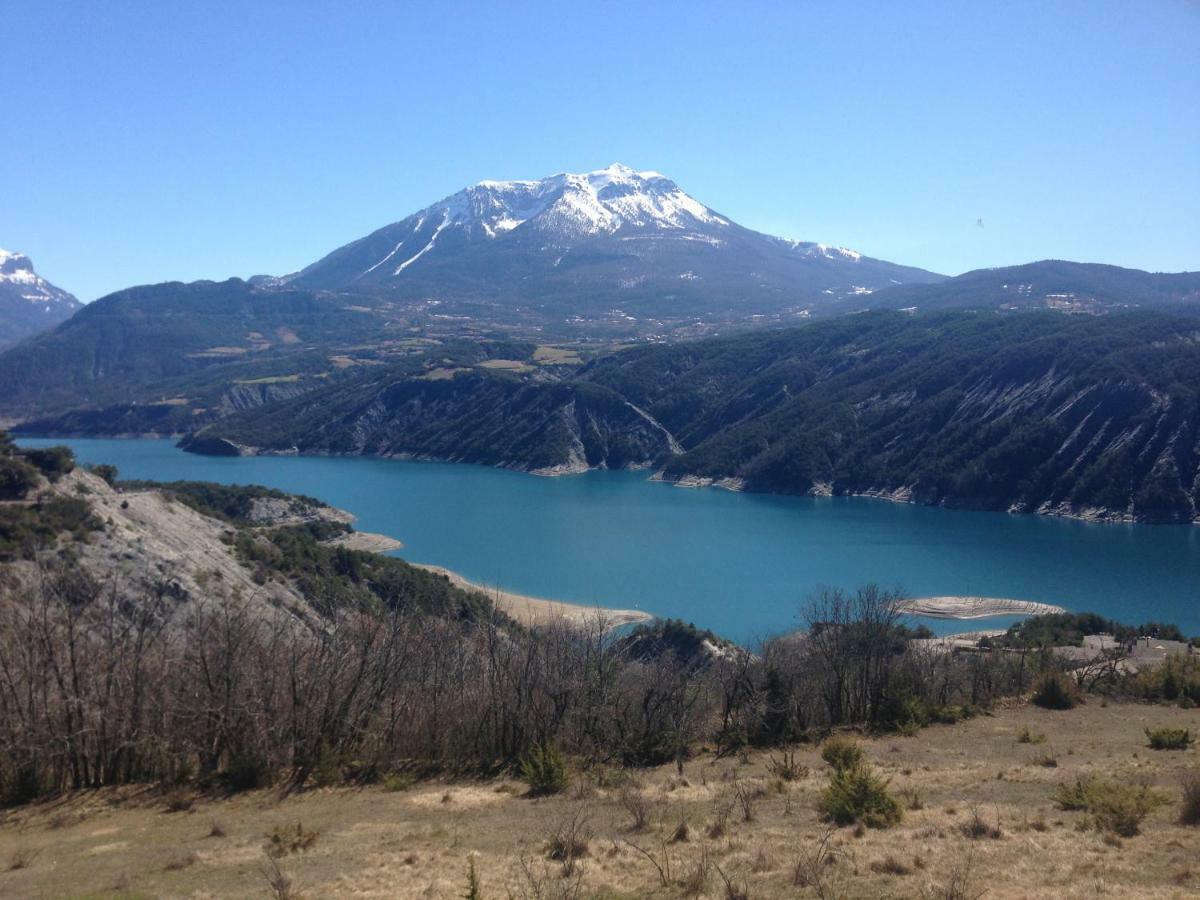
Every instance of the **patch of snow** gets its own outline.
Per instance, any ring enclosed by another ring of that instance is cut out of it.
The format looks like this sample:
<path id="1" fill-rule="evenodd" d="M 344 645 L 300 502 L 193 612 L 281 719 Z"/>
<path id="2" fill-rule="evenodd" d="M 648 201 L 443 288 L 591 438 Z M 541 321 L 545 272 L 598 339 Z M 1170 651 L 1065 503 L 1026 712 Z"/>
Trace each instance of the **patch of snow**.
<path id="1" fill-rule="evenodd" d="M 393 274 L 398 275 L 406 268 L 414 263 L 418 260 L 426 253 L 434 247 L 436 240 L 439 235 L 450 223 L 450 216 L 448 210 L 442 221 L 435 230 L 429 241 L 417 254 L 401 263 L 395 270 Z"/>
<path id="2" fill-rule="evenodd" d="M 365 275 L 376 269 L 389 260 L 400 250 L 404 243 L 403 239 L 384 257 L 362 273 L 362 275 Z"/>
<path id="3" fill-rule="evenodd" d="M 808 257 L 822 257 L 827 259 L 857 262 L 862 259 L 862 253 L 846 248 L 833 246 L 815 242 L 811 242 L 780 238 L 779 240 L 795 252 Z"/>

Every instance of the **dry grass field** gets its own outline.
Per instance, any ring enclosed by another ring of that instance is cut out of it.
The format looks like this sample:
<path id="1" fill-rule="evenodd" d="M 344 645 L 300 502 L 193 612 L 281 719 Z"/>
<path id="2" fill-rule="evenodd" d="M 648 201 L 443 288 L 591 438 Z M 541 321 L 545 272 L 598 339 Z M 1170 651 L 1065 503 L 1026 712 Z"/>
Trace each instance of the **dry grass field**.
<path id="1" fill-rule="evenodd" d="M 627 774 L 611 769 L 575 773 L 565 794 L 529 800 L 522 783 L 508 779 L 315 789 L 286 796 L 266 790 L 223 799 L 129 788 L 88 792 L 4 813 L 0 821 L 0 897 L 466 897 L 472 860 L 483 898 L 797 897 L 1180 897 L 1200 894 L 1200 828 L 1179 825 L 1181 786 L 1187 773 L 1200 770 L 1197 746 L 1178 753 L 1149 750 L 1145 727 L 1200 727 L 1200 711 L 1090 700 L 1086 706 L 1060 713 L 1019 704 L 957 725 L 931 727 L 912 737 L 888 736 L 863 740 L 868 758 L 907 807 L 901 824 L 885 831 L 850 827 L 829 831 L 814 808 L 829 771 L 815 747 L 800 747 L 794 763 L 809 770 L 790 780 L 778 778 L 779 753 L 719 759 L 703 753 L 685 764 L 682 778 L 673 766 Z M 1054 788 L 1083 774 L 1152 787 L 1165 799 L 1143 822 L 1140 835 L 1121 838 L 1088 828 L 1088 814 L 1060 810 L 1051 799 Z"/>

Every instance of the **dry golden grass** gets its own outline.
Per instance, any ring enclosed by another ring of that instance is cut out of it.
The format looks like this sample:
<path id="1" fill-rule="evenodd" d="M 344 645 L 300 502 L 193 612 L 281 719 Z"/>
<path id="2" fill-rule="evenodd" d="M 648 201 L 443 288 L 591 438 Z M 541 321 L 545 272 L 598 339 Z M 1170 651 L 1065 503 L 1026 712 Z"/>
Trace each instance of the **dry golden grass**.
<path id="1" fill-rule="evenodd" d="M 952 726 L 936 726 L 911 737 L 863 738 L 867 758 L 905 804 L 904 820 L 892 829 L 831 828 L 816 817 L 816 799 L 830 771 L 814 746 L 798 747 L 786 780 L 778 776 L 780 751 L 719 760 L 706 753 L 689 762 L 681 779 L 672 766 L 641 772 L 633 782 L 608 769 L 573 774 L 573 784 L 562 795 L 532 800 L 511 780 L 418 784 L 406 790 L 327 788 L 283 796 L 267 790 L 225 799 L 196 798 L 190 809 L 168 813 L 159 792 L 149 789 L 86 792 L 0 815 L 0 896 L 95 896 L 296 897 L 462 897 L 467 891 L 468 861 L 473 858 L 483 897 L 676 898 L 685 896 L 771 898 L 804 896 L 1179 897 L 1200 893 L 1200 829 L 1180 824 L 1182 785 L 1200 766 L 1200 752 L 1156 753 L 1147 749 L 1144 728 L 1200 726 L 1200 711 L 1094 702 L 1062 713 L 1022 705 Z M 1051 799 L 1056 786 L 1081 776 L 1149 786 L 1169 799 L 1146 817 L 1139 836 L 1121 839 L 1087 827 L 1087 813 L 1060 811 Z M 1045 735 L 1058 760 L 1057 768 L 1029 765 L 1030 747 L 1017 741 L 1023 730 Z M 645 798 L 650 809 L 643 824 L 628 811 L 631 790 Z"/>

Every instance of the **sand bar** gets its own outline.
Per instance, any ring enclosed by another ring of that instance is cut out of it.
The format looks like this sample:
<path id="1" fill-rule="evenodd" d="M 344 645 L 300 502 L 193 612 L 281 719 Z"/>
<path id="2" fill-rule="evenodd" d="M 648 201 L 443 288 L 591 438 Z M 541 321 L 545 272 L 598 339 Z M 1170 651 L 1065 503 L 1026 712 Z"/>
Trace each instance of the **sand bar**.
<path id="1" fill-rule="evenodd" d="M 446 576 L 456 587 L 485 594 L 500 610 L 526 625 L 546 625 L 555 622 L 564 622 L 575 625 L 593 624 L 599 616 L 608 628 L 650 620 L 654 616 L 639 610 L 613 609 L 559 601 L 522 595 L 475 583 L 452 571 L 438 566 L 414 563 L 418 567 Z"/>
<path id="2" fill-rule="evenodd" d="M 972 619 L 1006 615 L 1017 615 L 1026 616 L 1062 613 L 1066 611 L 1063 607 L 1030 601 L 1002 598 L 958 596 L 938 596 L 911 599 L 902 602 L 898 607 L 902 613 L 938 618 Z"/>
<path id="3" fill-rule="evenodd" d="M 370 532 L 355 531 L 336 537 L 326 543 L 330 546 L 340 546 L 352 550 L 380 553 L 385 553 L 403 548 L 402 542 L 388 536 Z"/>

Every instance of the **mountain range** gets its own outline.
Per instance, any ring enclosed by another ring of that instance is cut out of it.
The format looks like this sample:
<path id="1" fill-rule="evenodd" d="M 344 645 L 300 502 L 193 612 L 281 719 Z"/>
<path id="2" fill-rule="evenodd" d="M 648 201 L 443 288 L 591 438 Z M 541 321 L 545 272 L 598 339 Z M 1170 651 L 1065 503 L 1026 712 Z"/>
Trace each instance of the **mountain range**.
<path id="1" fill-rule="evenodd" d="M 37 274 L 30 259 L 25 255 L 0 249 L 0 348 L 16 343 L 25 338 L 50 328 L 66 320 L 83 306 L 69 293 L 53 285 Z"/>

